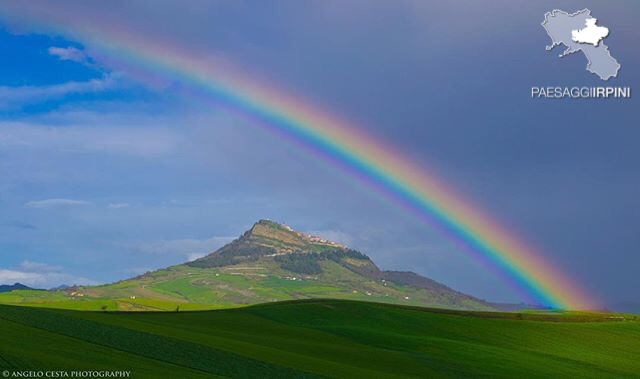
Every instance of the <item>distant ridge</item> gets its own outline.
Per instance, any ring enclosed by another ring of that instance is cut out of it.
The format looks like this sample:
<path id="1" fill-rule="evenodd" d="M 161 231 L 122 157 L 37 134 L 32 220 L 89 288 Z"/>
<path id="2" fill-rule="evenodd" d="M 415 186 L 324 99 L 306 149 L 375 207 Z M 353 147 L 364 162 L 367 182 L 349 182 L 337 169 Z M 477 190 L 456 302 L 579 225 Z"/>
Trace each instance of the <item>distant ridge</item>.
<path id="1" fill-rule="evenodd" d="M 615 312 L 627 313 L 636 314 L 640 315 L 640 301 L 626 301 L 624 302 L 620 302 L 610 305 L 608 308 Z"/>
<path id="2" fill-rule="evenodd" d="M 61 291 L 66 290 L 73 287 L 65 284 L 62 284 L 60 285 L 49 289 L 49 291 Z"/>
<path id="3" fill-rule="evenodd" d="M 38 290 L 45 291 L 42 289 L 37 289 L 29 287 L 20 283 L 17 282 L 12 285 L 0 285 L 0 293 L 9 292 L 16 290 Z"/>
<path id="4" fill-rule="evenodd" d="M 445 285 L 412 272 L 396 271 L 383 271 L 365 254 L 345 245 L 317 236 L 297 231 L 287 225 L 268 220 L 260 220 L 238 238 L 217 250 L 197 260 L 143 274 L 133 278 L 102 286 L 76 286 L 48 292 L 49 297 L 61 301 L 76 300 L 69 303 L 79 307 L 91 300 L 110 301 L 112 309 L 129 310 L 151 310 L 166 309 L 167 304 L 175 304 L 172 309 L 193 309 L 205 305 L 209 307 L 222 307 L 290 300 L 327 298 L 470 310 L 496 310 L 491 304 L 466 294 L 456 291 Z M 46 301 L 40 296 L 36 301 Z"/>

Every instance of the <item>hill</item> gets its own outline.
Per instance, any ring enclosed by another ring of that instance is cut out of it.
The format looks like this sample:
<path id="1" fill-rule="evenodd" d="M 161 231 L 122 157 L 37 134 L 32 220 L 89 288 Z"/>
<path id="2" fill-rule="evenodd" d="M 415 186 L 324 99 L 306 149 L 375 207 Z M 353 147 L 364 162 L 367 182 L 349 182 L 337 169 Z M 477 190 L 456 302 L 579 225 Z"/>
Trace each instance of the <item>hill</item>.
<path id="1" fill-rule="evenodd" d="M 638 314 L 640 315 L 640 302 L 627 301 L 625 302 L 620 302 L 613 304 L 609 307 L 612 311 L 617 312 L 627 313 Z"/>
<path id="2" fill-rule="evenodd" d="M 396 378 L 405 377 L 434 377 L 547 378 L 551 377 L 616 378 L 635 377 L 640 370 L 640 319 L 636 316 L 581 313 L 510 313 L 453 311 L 344 300 L 303 300 L 224 310 L 193 312 L 83 312 L 0 305 L 0 334 L 4 337 L 0 349 L 0 370 L 130 370 L 133 377 L 146 378 L 169 377 L 280 377 L 350 377 Z"/>
<path id="3" fill-rule="evenodd" d="M 0 293 L 10 292 L 16 290 L 40 290 L 38 289 L 34 289 L 20 283 L 16 283 L 12 285 L 0 285 Z"/>
<path id="4" fill-rule="evenodd" d="M 494 309 L 486 302 L 454 290 L 445 285 L 411 272 L 381 271 L 367 255 L 341 244 L 296 231 L 287 226 L 262 219 L 237 239 L 208 255 L 195 261 L 144 274 L 138 277 L 108 285 L 92 287 L 75 287 L 47 295 L 18 291 L 0 297 L 2 303 L 26 303 L 84 309 L 99 309 L 105 305 L 108 309 L 133 310 L 159 310 L 174 309 L 179 306 L 183 309 L 228 307 L 286 300 L 314 298 L 335 298 L 461 309 L 482 310 Z"/>

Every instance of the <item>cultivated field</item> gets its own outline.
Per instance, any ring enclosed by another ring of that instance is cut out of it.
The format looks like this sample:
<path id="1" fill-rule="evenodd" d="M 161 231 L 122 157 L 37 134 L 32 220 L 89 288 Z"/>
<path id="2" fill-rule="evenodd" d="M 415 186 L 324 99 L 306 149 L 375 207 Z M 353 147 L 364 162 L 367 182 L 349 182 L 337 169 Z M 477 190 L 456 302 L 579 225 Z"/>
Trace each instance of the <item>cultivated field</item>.
<path id="1" fill-rule="evenodd" d="M 581 313 L 504 313 L 453 311 L 340 300 L 305 300 L 210 311 L 150 312 L 80 311 L 0 305 L 0 369 L 132 370 L 132 377 L 148 378 L 167 377 L 379 377 L 383 378 L 404 377 L 578 377 L 582 378 L 631 377 L 640 373 L 640 321 L 637 316 Z"/>

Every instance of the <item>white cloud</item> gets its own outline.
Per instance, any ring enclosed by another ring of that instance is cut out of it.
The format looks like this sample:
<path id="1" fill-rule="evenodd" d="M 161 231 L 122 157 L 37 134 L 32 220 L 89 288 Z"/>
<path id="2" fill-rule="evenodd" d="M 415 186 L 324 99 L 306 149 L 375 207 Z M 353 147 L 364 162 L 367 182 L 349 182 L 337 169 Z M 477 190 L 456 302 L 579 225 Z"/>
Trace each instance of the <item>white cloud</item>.
<path id="1" fill-rule="evenodd" d="M 41 279 L 41 275 L 37 273 L 32 273 L 12 270 L 0 269 L 0 283 L 5 284 L 12 284 L 18 282 L 27 285 L 32 285 L 39 282 Z"/>
<path id="2" fill-rule="evenodd" d="M 19 266 L 19 268 L 26 271 L 35 272 L 60 272 L 64 269 L 60 266 L 57 266 L 44 263 L 25 260 Z"/>
<path id="3" fill-rule="evenodd" d="M 0 86 L 0 109 L 4 110 L 9 109 L 19 108 L 24 105 L 48 100 L 61 98 L 71 94 L 101 92 L 116 87 L 118 81 L 112 76 L 106 76 L 102 78 L 85 81 L 72 81 L 64 83 L 44 86 L 21 86 L 17 87 L 7 86 Z"/>
<path id="4" fill-rule="evenodd" d="M 115 209 L 119 209 L 126 208 L 130 206 L 130 204 L 126 203 L 110 203 L 108 206 L 108 208 Z"/>
<path id="5" fill-rule="evenodd" d="M 63 284 L 70 285 L 96 285 L 98 283 L 90 279 L 73 275 L 65 272 L 62 267 L 39 262 L 25 261 L 19 265 L 17 269 L 6 269 L 0 268 L 0 284 L 13 284 L 18 282 L 31 287 L 38 288 L 49 288 Z"/>
<path id="6" fill-rule="evenodd" d="M 26 203 L 25 206 L 31 208 L 44 209 L 57 207 L 72 206 L 81 206 L 90 205 L 91 203 L 83 200 L 65 199 L 58 198 L 56 199 L 34 200 Z"/>
<path id="7" fill-rule="evenodd" d="M 117 243 L 118 246 L 126 249 L 130 249 L 139 252 L 149 254 L 177 255 L 186 257 L 190 261 L 202 257 L 212 252 L 227 243 L 228 243 L 237 237 L 228 237 L 214 236 L 214 237 L 203 239 L 193 239 L 189 238 L 169 240 L 162 240 L 145 242 L 125 243 Z"/>
<path id="8" fill-rule="evenodd" d="M 170 154 L 181 140 L 181 137 L 165 128 L 161 127 L 153 128 L 141 126 L 125 127 L 121 125 L 101 124 L 90 124 L 95 120 L 81 121 L 75 122 L 70 118 L 63 127 L 34 122 L 0 122 L 0 147 L 9 148 L 17 148 L 20 152 L 26 149 L 68 152 L 95 152 L 121 155 L 153 157 Z"/>
<path id="9" fill-rule="evenodd" d="M 53 47 L 49 47 L 48 51 L 50 55 L 57 56 L 61 60 L 67 60 L 85 64 L 89 62 L 89 57 L 84 51 L 74 47 Z"/>
<path id="10" fill-rule="evenodd" d="M 193 261 L 203 257 L 207 255 L 207 253 L 189 253 L 191 254 L 187 254 L 187 260 L 189 261 Z"/>

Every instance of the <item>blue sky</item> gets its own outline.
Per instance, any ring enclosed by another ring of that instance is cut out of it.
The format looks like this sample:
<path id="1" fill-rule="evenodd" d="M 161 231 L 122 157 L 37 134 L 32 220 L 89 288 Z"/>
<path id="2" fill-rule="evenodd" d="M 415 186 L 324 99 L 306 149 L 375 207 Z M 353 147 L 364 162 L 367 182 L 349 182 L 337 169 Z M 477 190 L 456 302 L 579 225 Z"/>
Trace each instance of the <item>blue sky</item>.
<path id="1" fill-rule="evenodd" d="M 470 5 L 466 2 L 398 1 L 308 2 L 304 6 L 295 1 L 217 3 L 192 1 L 168 3 L 139 2 L 80 3 L 63 1 L 58 5 L 72 17 L 95 18 L 96 22 L 121 22 L 191 53 L 217 55 L 322 109 L 358 123 L 420 163 L 434 167 L 447 182 L 527 241 L 539 247 L 546 257 L 588 290 L 607 302 L 640 299 L 634 279 L 639 265 L 637 223 L 640 184 L 636 100 L 531 100 L 531 86 L 602 86 L 602 80 L 585 70 L 586 59 L 579 54 L 559 59 L 560 49 L 545 51 L 551 41 L 541 25 L 545 12 L 558 8 L 572 12 L 587 8 L 612 32 L 605 42 L 623 70 L 606 85 L 637 88 L 639 55 L 632 47 L 639 37 L 635 22 L 640 8 L 632 2 L 494 2 L 490 5 Z M 520 301 L 520 296 L 490 270 L 468 257 L 446 238 L 284 140 L 215 106 L 196 103 L 181 94 L 180 83 L 166 78 L 150 83 L 103 54 L 81 36 L 49 29 L 40 14 L 16 1 L 0 4 L 0 184 L 0 282 L 18 281 L 37 286 L 109 282 L 187 260 L 220 247 L 262 218 L 270 218 L 350 244 L 368 254 L 384 269 L 413 270 L 465 292 L 491 300 Z"/>

